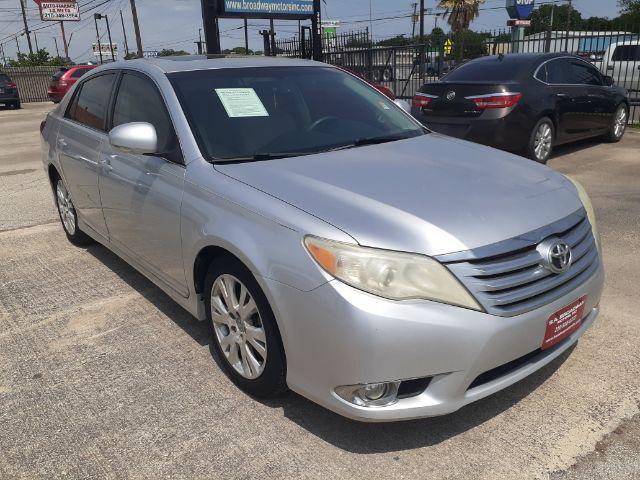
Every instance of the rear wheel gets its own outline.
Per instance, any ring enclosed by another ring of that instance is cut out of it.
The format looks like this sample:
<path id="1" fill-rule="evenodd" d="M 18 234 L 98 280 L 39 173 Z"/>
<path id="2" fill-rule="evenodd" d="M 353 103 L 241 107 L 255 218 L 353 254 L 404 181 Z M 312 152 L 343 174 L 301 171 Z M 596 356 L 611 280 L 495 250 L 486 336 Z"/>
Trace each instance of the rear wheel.
<path id="1" fill-rule="evenodd" d="M 532 159 L 540 163 L 546 164 L 553 150 L 554 137 L 555 129 L 552 120 L 547 117 L 542 117 L 536 124 L 530 136 L 529 143 L 527 149 L 527 156 Z"/>
<path id="2" fill-rule="evenodd" d="M 628 119 L 628 110 L 625 104 L 621 104 L 617 109 L 612 121 L 609 131 L 605 136 L 605 140 L 611 143 L 616 143 L 620 141 L 625 133 Z"/>
<path id="3" fill-rule="evenodd" d="M 263 398 L 274 396 L 286 390 L 286 360 L 281 340 L 274 316 L 266 297 L 250 271 L 236 259 L 229 257 L 214 261 L 210 267 L 205 280 L 205 295 L 206 313 L 212 328 L 213 348 L 217 362 L 232 381 L 240 388 L 252 396 Z"/>
<path id="4" fill-rule="evenodd" d="M 21 103 L 19 100 L 17 101 L 13 104 L 13 108 L 16 109 L 21 109 Z"/>
<path id="5" fill-rule="evenodd" d="M 86 246 L 94 241 L 78 228 L 77 215 L 69 193 L 62 179 L 58 177 L 55 182 L 55 194 L 56 204 L 61 222 L 66 235 L 69 241 L 76 246 Z"/>

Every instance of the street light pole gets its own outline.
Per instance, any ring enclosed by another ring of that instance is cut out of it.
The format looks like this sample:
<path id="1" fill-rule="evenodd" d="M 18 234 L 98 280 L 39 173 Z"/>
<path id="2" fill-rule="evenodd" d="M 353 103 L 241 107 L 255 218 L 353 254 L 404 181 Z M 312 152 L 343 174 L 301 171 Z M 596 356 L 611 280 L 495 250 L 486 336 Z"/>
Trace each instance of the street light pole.
<path id="1" fill-rule="evenodd" d="M 101 64 L 103 63 L 103 59 L 102 55 L 100 37 L 99 31 L 98 29 L 97 18 L 94 14 L 94 20 L 97 38 L 97 43 L 100 61 L 100 65 Z"/>
<path id="2" fill-rule="evenodd" d="M 30 36 L 30 32 L 28 26 L 25 8 L 24 1 L 25 0 L 20 0 L 20 4 L 24 25 L 25 33 L 27 37 L 28 45 L 30 53 L 33 54 L 33 50 Z"/>

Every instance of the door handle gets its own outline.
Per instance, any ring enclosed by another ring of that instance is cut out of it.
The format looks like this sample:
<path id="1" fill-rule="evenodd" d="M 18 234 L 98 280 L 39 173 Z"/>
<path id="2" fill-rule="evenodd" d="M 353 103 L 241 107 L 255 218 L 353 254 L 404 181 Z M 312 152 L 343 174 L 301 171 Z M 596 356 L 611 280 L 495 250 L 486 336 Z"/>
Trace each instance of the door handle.
<path id="1" fill-rule="evenodd" d="M 110 157 L 108 156 L 102 156 L 100 160 L 100 163 L 104 171 L 110 171 L 112 170 L 111 161 Z"/>
<path id="2" fill-rule="evenodd" d="M 64 138 L 58 138 L 57 143 L 58 147 L 62 149 L 66 149 L 68 147 L 68 143 L 66 142 Z"/>

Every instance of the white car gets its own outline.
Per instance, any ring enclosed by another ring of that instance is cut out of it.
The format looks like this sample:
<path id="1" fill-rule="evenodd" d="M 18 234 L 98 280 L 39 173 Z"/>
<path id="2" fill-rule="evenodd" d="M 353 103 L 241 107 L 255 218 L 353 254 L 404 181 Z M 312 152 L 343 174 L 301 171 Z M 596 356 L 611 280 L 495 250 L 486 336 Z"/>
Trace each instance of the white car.
<path id="1" fill-rule="evenodd" d="M 617 85 L 628 90 L 630 99 L 640 99 L 640 40 L 627 40 L 625 41 L 611 44 L 605 52 L 601 61 L 596 63 L 601 72 L 605 75 L 612 77 Z"/>

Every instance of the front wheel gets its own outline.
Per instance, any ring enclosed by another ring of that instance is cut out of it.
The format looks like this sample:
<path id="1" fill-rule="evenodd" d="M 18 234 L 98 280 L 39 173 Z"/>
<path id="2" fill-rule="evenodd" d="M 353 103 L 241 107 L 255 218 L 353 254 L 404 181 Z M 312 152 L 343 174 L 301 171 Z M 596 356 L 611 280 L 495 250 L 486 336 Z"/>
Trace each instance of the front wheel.
<path id="1" fill-rule="evenodd" d="M 234 258 L 229 257 L 214 261 L 210 267 L 205 282 L 205 297 L 206 313 L 212 328 L 213 348 L 217 362 L 232 381 L 243 390 L 253 396 L 263 398 L 272 397 L 286 390 L 286 361 L 284 351 L 275 318 L 266 297 L 250 271 Z"/>
<path id="2" fill-rule="evenodd" d="M 615 114 L 611 125 L 608 132 L 605 136 L 605 140 L 611 143 L 616 143 L 620 141 L 625 133 L 628 119 L 628 111 L 626 105 L 621 104 L 617 109 Z"/>
<path id="3" fill-rule="evenodd" d="M 528 157 L 540 163 L 546 164 L 553 150 L 554 136 L 554 124 L 548 117 L 544 117 L 537 122 L 530 136 L 529 142 L 526 153 Z"/>

